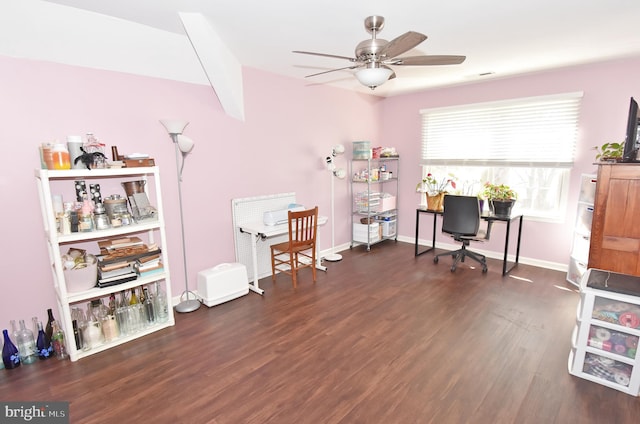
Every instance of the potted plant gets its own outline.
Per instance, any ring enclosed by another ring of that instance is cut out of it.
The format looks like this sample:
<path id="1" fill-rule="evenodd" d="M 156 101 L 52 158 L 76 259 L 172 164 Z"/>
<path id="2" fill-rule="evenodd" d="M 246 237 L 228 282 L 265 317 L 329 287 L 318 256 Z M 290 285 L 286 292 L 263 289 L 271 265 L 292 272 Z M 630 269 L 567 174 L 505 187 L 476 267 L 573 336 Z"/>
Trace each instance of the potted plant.
<path id="1" fill-rule="evenodd" d="M 427 208 L 430 210 L 442 211 L 443 207 L 443 199 L 448 187 L 455 189 L 456 187 L 455 177 L 451 174 L 449 174 L 442 178 L 437 178 L 429 172 L 426 177 L 419 182 L 416 187 L 417 192 L 425 193 Z"/>
<path id="2" fill-rule="evenodd" d="M 503 216 L 510 216 L 511 210 L 517 198 L 517 193 L 507 185 L 503 184 L 496 184 L 485 182 L 481 196 L 488 200 L 490 210 L 493 214 Z"/>
<path id="3" fill-rule="evenodd" d="M 605 143 L 601 146 L 593 146 L 597 153 L 595 157 L 596 161 L 607 162 L 615 162 L 621 160 L 623 156 L 624 150 L 624 140 L 622 143 L 614 142 L 609 142 Z"/>

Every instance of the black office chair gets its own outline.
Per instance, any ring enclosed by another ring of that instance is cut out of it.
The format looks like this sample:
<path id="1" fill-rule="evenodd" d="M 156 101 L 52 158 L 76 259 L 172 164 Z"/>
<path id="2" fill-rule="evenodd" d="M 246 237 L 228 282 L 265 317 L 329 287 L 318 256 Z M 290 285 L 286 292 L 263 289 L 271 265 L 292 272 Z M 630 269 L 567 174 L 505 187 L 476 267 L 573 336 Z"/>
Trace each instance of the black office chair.
<path id="1" fill-rule="evenodd" d="M 486 258 L 485 256 L 467 249 L 471 241 L 481 241 L 489 239 L 491 227 L 491 222 L 488 222 L 486 230 L 480 232 L 480 209 L 478 197 L 471 196 L 445 195 L 444 200 L 444 205 L 442 231 L 451 235 L 453 239 L 462 243 L 461 249 L 454 251 L 441 253 L 434 256 L 434 263 L 438 263 L 440 256 L 444 256 L 451 255 L 454 259 L 453 263 L 451 267 L 451 272 L 454 272 L 459 262 L 464 262 L 465 258 L 469 257 L 482 265 L 482 272 L 486 274 L 487 270 Z"/>

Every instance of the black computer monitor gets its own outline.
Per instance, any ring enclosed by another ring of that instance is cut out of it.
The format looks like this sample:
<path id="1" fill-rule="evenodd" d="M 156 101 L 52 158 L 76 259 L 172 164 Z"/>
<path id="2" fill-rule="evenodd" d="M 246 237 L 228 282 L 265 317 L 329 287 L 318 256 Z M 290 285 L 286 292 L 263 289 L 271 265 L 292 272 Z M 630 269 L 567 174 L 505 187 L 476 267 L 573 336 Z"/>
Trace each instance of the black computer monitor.
<path id="1" fill-rule="evenodd" d="M 638 128 L 640 124 L 640 117 L 638 103 L 631 96 L 627 127 L 623 157 L 623 162 L 639 162 L 637 155 L 640 142 L 638 139 L 639 133 Z"/>

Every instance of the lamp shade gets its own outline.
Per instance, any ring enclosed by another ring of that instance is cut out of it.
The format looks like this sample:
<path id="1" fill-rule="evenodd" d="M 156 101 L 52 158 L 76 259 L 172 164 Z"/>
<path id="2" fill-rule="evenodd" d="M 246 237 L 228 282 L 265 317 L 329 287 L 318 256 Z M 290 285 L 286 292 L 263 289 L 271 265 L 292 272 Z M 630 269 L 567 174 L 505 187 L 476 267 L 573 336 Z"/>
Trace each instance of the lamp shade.
<path id="1" fill-rule="evenodd" d="M 164 119 L 159 121 L 165 128 L 169 134 L 182 134 L 182 133 L 189 122 L 188 121 L 178 120 Z"/>
<path id="2" fill-rule="evenodd" d="M 356 77 L 360 83 L 372 89 L 373 89 L 387 81 L 393 72 L 391 69 L 384 68 L 378 67 L 373 67 L 371 68 L 365 68 L 361 69 L 356 72 Z"/>
<path id="3" fill-rule="evenodd" d="M 178 136 L 177 134 L 177 142 L 179 150 L 183 153 L 188 153 L 193 149 L 194 145 L 194 143 L 192 139 L 183 135 L 179 134 Z"/>

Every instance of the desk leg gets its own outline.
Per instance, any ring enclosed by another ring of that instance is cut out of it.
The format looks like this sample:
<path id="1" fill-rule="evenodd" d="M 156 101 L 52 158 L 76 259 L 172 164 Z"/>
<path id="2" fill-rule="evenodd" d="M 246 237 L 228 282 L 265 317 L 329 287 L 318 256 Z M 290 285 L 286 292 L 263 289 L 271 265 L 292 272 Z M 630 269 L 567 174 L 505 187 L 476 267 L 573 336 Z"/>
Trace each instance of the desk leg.
<path id="1" fill-rule="evenodd" d="M 415 233 L 415 249 L 414 256 L 418 256 L 419 255 L 418 250 L 419 230 L 420 213 L 419 210 L 416 210 L 416 219 L 415 228 L 416 226 Z"/>
<path id="2" fill-rule="evenodd" d="M 261 236 L 257 234 L 251 234 L 252 242 L 252 254 L 253 276 L 253 282 L 249 285 L 249 289 L 261 295 L 264 293 L 264 290 L 259 288 L 258 268 L 257 259 L 257 244 Z"/>
<path id="3" fill-rule="evenodd" d="M 433 213 L 432 243 L 431 247 L 426 249 L 421 252 L 418 252 L 419 225 L 420 217 L 420 212 L 421 211 L 417 210 L 416 215 L 416 223 L 415 246 L 415 252 L 414 254 L 416 257 L 423 254 L 435 249 L 436 232 L 437 218 L 437 214 Z"/>
<path id="4" fill-rule="evenodd" d="M 519 257 L 521 238 L 523 220 L 523 216 L 519 217 L 518 231 L 516 251 L 515 262 L 507 270 L 507 262 L 508 246 L 510 234 L 510 230 L 511 220 L 507 221 L 507 225 L 505 239 L 505 247 L 503 263 L 503 270 L 502 274 L 503 276 L 510 272 L 514 267 L 518 265 L 519 261 Z"/>
<path id="5" fill-rule="evenodd" d="M 506 275 L 507 271 L 507 264 L 508 248 L 510 233 L 510 228 L 511 222 L 509 219 L 506 224 L 505 244 L 504 251 L 503 263 L 502 276 Z"/>

